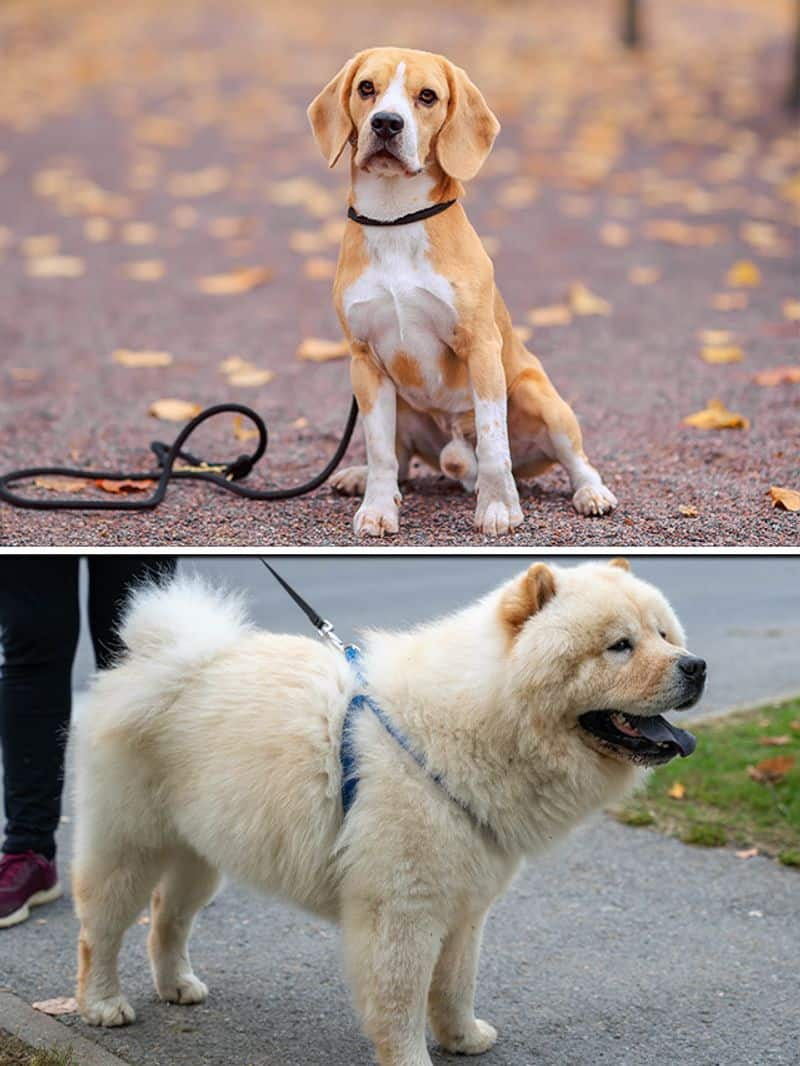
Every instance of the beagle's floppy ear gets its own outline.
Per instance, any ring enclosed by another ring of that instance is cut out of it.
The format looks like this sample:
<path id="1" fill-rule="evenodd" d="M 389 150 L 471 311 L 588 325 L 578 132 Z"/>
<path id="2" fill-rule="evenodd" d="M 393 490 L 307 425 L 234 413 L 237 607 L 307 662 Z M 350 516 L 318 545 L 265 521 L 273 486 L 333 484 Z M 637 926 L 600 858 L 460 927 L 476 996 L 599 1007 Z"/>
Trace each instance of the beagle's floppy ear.
<path id="1" fill-rule="evenodd" d="M 513 639 L 528 619 L 544 607 L 547 602 L 556 595 L 556 581 L 554 572 L 545 563 L 535 563 L 507 589 L 501 601 L 501 620 Z"/>
<path id="2" fill-rule="evenodd" d="M 500 124 L 488 106 L 482 94 L 462 69 L 446 61 L 446 70 L 449 84 L 450 96 L 447 118 L 438 135 L 436 146 L 436 155 L 440 165 L 448 176 L 466 182 L 476 175 L 485 161 L 500 130 Z"/>
<path id="3" fill-rule="evenodd" d="M 364 53 L 360 53 L 348 61 L 337 74 L 309 105 L 307 113 L 315 139 L 331 168 L 337 163 L 354 129 L 348 103 L 356 68 Z"/>

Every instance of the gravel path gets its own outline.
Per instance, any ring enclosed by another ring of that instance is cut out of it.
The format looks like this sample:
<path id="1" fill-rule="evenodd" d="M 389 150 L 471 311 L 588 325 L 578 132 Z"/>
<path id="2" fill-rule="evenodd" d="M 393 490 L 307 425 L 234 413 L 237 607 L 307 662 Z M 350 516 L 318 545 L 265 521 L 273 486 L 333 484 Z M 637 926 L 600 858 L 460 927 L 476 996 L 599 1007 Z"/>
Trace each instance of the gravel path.
<path id="1" fill-rule="evenodd" d="M 800 384 L 757 385 L 756 372 L 799 364 L 800 326 L 791 302 L 799 299 L 797 246 L 800 152 L 781 102 L 788 76 L 791 6 L 783 0 L 681 0 L 651 7 L 650 50 L 640 58 L 617 46 L 607 4 L 493 4 L 406 4 L 340 8 L 334 20 L 321 0 L 285 8 L 240 0 L 225 6 L 194 0 L 168 10 L 150 0 L 129 8 L 69 0 L 56 10 L 36 0 L 3 11 L 0 26 L 7 44 L 0 100 L 0 468 L 54 462 L 146 468 L 151 438 L 171 439 L 179 427 L 147 416 L 152 401 L 173 397 L 203 405 L 226 399 L 250 402 L 267 416 L 272 436 L 270 452 L 252 482 L 297 483 L 322 467 L 344 425 L 349 397 L 347 362 L 311 363 L 294 358 L 307 337 L 339 338 L 327 280 L 309 278 L 331 268 L 343 211 L 345 172 L 327 172 L 307 130 L 304 105 L 351 52 L 370 43 L 396 40 L 448 53 L 472 72 L 505 126 L 493 157 L 468 192 L 468 211 L 491 245 L 499 282 L 517 324 L 529 325 L 529 312 L 563 303 L 577 280 L 612 306 L 610 315 L 574 316 L 568 325 L 533 325 L 531 344 L 582 420 L 588 451 L 621 501 L 613 517 L 592 521 L 572 512 L 564 475 L 554 471 L 524 490 L 525 525 L 503 545 L 798 545 L 798 516 L 771 508 L 770 485 L 800 489 Z M 177 485 L 157 513 L 144 515 L 46 514 L 0 507 L 0 542 L 11 545 L 349 545 L 354 504 L 326 490 L 290 503 L 250 504 L 209 489 Z M 398 545 L 485 544 L 472 530 L 473 500 L 435 475 L 418 470 L 406 492 Z M 265 265 L 275 278 L 250 292 L 216 295 L 199 290 L 199 279 Z M 748 429 L 700 430 L 681 423 L 715 397 L 750 421 Z M 192 443 L 199 454 L 234 457 L 245 448 L 228 418 Z M 258 388 L 232 383 L 218 365 L 234 355 L 276 375 Z M 740 347 L 743 361 L 713 366 L 699 358 L 701 330 L 727 331 L 715 348 Z M 167 351 L 174 361 L 163 368 L 129 369 L 110 360 L 116 349 Z M 738 287 L 726 277 L 739 260 L 756 264 L 755 287 Z M 718 293 L 748 306 L 724 311 L 712 306 Z M 53 270 L 79 271 L 76 277 L 38 277 Z M 155 280 L 132 280 L 124 271 L 134 268 Z M 359 431 L 350 459 L 364 455 Z"/>

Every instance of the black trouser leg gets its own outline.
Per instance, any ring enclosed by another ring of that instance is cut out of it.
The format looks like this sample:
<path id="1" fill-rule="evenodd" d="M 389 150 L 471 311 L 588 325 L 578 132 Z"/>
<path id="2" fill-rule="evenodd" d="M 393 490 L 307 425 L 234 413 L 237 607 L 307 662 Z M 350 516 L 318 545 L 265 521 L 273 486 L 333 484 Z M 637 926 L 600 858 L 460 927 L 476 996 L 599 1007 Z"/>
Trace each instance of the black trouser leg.
<path id="1" fill-rule="evenodd" d="M 12 852 L 32 850 L 51 858 L 55 851 L 54 837 L 60 814 L 64 755 L 71 705 L 71 670 L 79 633 L 78 580 L 78 557 L 29 556 L 7 557 L 0 560 L 0 619 L 4 658 L 0 680 L 0 744 L 2 748 L 6 829 L 3 851 Z"/>
<path id="2" fill-rule="evenodd" d="M 178 561 L 175 557 L 153 556 L 98 556 L 89 556 L 89 625 L 97 666 L 101 669 L 109 668 L 123 649 L 116 634 L 116 628 L 129 594 L 137 585 L 161 576 L 167 577 L 173 575 Z"/>

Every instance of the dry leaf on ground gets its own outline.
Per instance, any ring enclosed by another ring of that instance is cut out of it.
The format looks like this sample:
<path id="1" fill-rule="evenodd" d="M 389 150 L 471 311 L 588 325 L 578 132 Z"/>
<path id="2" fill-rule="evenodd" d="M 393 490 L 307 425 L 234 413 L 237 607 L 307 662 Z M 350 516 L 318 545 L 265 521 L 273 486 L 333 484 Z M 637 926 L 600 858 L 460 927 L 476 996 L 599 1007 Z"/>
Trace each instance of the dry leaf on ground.
<path id="1" fill-rule="evenodd" d="M 796 512 L 800 511 L 800 492 L 795 490 L 776 486 L 772 486 L 769 491 L 773 507 L 792 512 Z"/>
<path id="2" fill-rule="evenodd" d="M 754 766 L 747 766 L 747 774 L 752 780 L 766 784 L 779 782 L 792 770 L 795 764 L 795 757 L 788 755 L 781 755 L 773 758 L 762 760 Z"/>
<path id="3" fill-rule="evenodd" d="M 763 746 L 768 746 L 779 747 L 789 745 L 792 741 L 791 735 L 784 734 L 782 735 L 766 735 L 758 737 L 758 742 Z"/>
<path id="4" fill-rule="evenodd" d="M 160 260 L 140 260 L 126 263 L 121 267 L 121 275 L 129 280 L 141 282 L 152 282 L 162 279 L 166 272 L 166 264 Z"/>
<path id="5" fill-rule="evenodd" d="M 740 260 L 733 264 L 728 273 L 726 279 L 726 283 L 730 286 L 738 288 L 751 287 L 758 287 L 761 283 L 761 274 L 757 265 L 753 262 L 749 260 Z"/>
<path id="6" fill-rule="evenodd" d="M 29 383 L 37 382 L 43 376 L 43 372 L 40 368 L 16 367 L 8 367 L 8 372 L 13 381 Z"/>
<path id="7" fill-rule="evenodd" d="M 27 258 L 32 258 L 51 257 L 56 255 L 60 248 L 61 241 L 57 235 L 32 235 L 21 240 L 20 245 L 20 249 L 23 255 Z"/>
<path id="8" fill-rule="evenodd" d="M 611 221 L 603 224 L 600 230 L 600 238 L 603 243 L 610 247 L 626 247 L 630 242 L 630 232 L 626 226 L 616 222 Z"/>
<path id="9" fill-rule="evenodd" d="M 795 322 L 800 322 L 800 300 L 790 300 L 785 300 L 782 306 L 783 314 L 788 321 Z"/>
<path id="10" fill-rule="evenodd" d="M 153 350 L 139 350 L 117 349 L 112 352 L 112 360 L 119 365 L 129 368 L 156 368 L 170 366 L 173 360 L 172 356 L 169 352 Z"/>
<path id="11" fill-rule="evenodd" d="M 565 325 L 571 323 L 572 317 L 569 307 L 565 305 L 552 305 L 533 309 L 527 313 L 526 318 L 531 325 L 541 327 L 546 326 Z"/>
<path id="12" fill-rule="evenodd" d="M 71 997 L 59 997 L 48 1000 L 35 1002 L 31 1006 L 38 1011 L 53 1016 L 71 1014 L 78 1012 L 78 1006 L 76 1000 Z"/>
<path id="13" fill-rule="evenodd" d="M 582 282 L 574 282 L 570 287 L 568 297 L 569 306 L 574 313 L 579 316 L 600 315 L 606 316 L 612 314 L 612 305 L 607 301 L 594 294 Z"/>
<path id="14" fill-rule="evenodd" d="M 29 259 L 26 266 L 26 272 L 30 277 L 43 278 L 73 278 L 81 276 L 85 271 L 85 265 L 83 260 L 77 256 L 55 255 L 33 258 Z"/>
<path id="15" fill-rule="evenodd" d="M 308 427 L 309 423 L 308 419 L 304 416 L 300 416 L 291 423 L 290 424 L 292 428 L 299 429 L 303 429 Z"/>
<path id="16" fill-rule="evenodd" d="M 262 369 L 255 367 L 245 368 L 233 372 L 228 375 L 228 383 L 234 386 L 243 387 L 258 387 L 269 383 L 275 376 L 273 371 L 266 369 Z"/>
<path id="17" fill-rule="evenodd" d="M 86 482 L 82 479 L 59 476 L 44 475 L 34 479 L 34 485 L 38 487 L 49 491 L 72 494 L 82 492 L 86 486 Z"/>
<path id="18" fill-rule="evenodd" d="M 155 481 L 149 479 L 140 481 L 138 480 L 122 479 L 118 480 L 110 479 L 98 479 L 94 483 L 98 488 L 105 492 L 113 494 L 131 494 L 141 492 L 147 492 L 155 485 Z"/>
<path id="19" fill-rule="evenodd" d="M 749 859 L 757 856 L 759 853 L 756 847 L 736 851 L 735 853 L 737 858 L 742 859 Z"/>
<path id="20" fill-rule="evenodd" d="M 707 345 L 701 349 L 700 356 L 703 361 L 709 364 L 725 364 L 737 362 L 741 362 L 745 356 L 742 351 L 738 346 L 732 345 L 721 346 Z"/>
<path id="21" fill-rule="evenodd" d="M 759 372 L 754 376 L 754 380 L 757 385 L 764 387 L 774 387 L 781 384 L 796 383 L 800 383 L 800 366 L 781 366 L 764 370 Z"/>
<path id="22" fill-rule="evenodd" d="M 323 362 L 347 357 L 350 353 L 349 345 L 346 340 L 334 341 L 317 338 L 306 338 L 299 346 L 296 352 L 297 358 L 314 362 Z"/>
<path id="23" fill-rule="evenodd" d="M 681 514 L 685 517 L 695 517 L 698 515 L 698 511 L 696 507 L 691 505 L 680 505 L 678 509 Z"/>
<path id="24" fill-rule="evenodd" d="M 240 441 L 245 441 L 259 438 L 259 431 L 255 428 L 250 428 L 252 424 L 240 414 L 234 415 L 233 426 L 234 437 Z"/>
<path id="25" fill-rule="evenodd" d="M 141 221 L 134 221 L 123 224 L 121 231 L 121 235 L 123 242 L 134 245 L 152 244 L 157 240 L 158 232 L 157 227 L 152 223 Z"/>
<path id="26" fill-rule="evenodd" d="M 676 781 L 667 791 L 667 795 L 671 798 L 678 800 L 684 799 L 686 794 L 686 788 L 680 781 Z"/>
<path id="27" fill-rule="evenodd" d="M 740 414 L 728 410 L 722 402 L 716 399 L 711 399 L 708 403 L 707 408 L 692 414 L 683 419 L 683 424 L 701 429 L 748 429 L 750 425 L 750 420 Z"/>
<path id="28" fill-rule="evenodd" d="M 89 242 L 98 243 L 108 241 L 111 237 L 113 229 L 111 222 L 106 218 L 99 216 L 94 216 L 86 219 L 84 223 L 84 235 Z"/>
<path id="29" fill-rule="evenodd" d="M 700 339 L 703 345 L 712 346 L 724 346 L 729 344 L 734 340 L 734 335 L 730 330 L 708 329 L 700 330 Z"/>
<path id="30" fill-rule="evenodd" d="M 159 420 L 181 422 L 195 417 L 202 409 L 200 405 L 192 402 L 170 398 L 164 398 L 153 402 L 148 409 L 148 413 Z"/>
<path id="31" fill-rule="evenodd" d="M 270 281 L 274 276 L 274 271 L 267 267 L 256 266 L 239 268 L 228 273 L 208 276 L 199 279 L 197 283 L 199 290 L 207 294 L 222 295 L 248 292 Z"/>
<path id="32" fill-rule="evenodd" d="M 631 268 L 628 274 L 628 279 L 630 283 L 641 286 L 654 284 L 661 279 L 661 272 L 658 268 L 645 266 L 638 266 Z"/>

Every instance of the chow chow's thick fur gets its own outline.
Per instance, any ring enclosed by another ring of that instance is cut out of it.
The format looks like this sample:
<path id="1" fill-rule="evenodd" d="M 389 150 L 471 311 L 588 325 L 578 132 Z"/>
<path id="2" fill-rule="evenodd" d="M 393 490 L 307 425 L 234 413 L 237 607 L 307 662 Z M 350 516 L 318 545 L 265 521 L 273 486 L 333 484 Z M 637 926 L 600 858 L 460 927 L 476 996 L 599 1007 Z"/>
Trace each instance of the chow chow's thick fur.
<path id="1" fill-rule="evenodd" d="M 342 821 L 339 749 L 342 721 L 354 686 L 344 657 L 318 640 L 260 632 L 249 625 L 239 602 L 190 579 L 136 593 L 121 633 L 130 653 L 116 668 L 97 676 L 90 700 L 76 723 L 77 819 L 74 895 L 80 920 L 78 1002 L 85 1021 L 110 1027 L 132 1021 L 135 1013 L 120 991 L 115 962 L 123 933 L 151 898 L 149 949 L 158 996 L 176 1003 L 200 1003 L 208 992 L 191 968 L 186 945 L 195 913 L 215 894 L 222 873 L 341 923 L 346 961 L 357 1010 L 382 1066 L 431 1066 L 425 1040 L 426 1018 L 438 1043 L 452 1051 L 479 1053 L 493 1045 L 496 1030 L 473 1014 L 473 992 L 484 917 L 526 856 L 534 855 L 633 786 L 640 771 L 631 760 L 601 750 L 577 722 L 583 712 L 602 707 L 649 715 L 677 706 L 685 694 L 678 660 L 685 655 L 682 629 L 663 595 L 616 563 L 559 568 L 538 564 L 461 612 L 404 633 L 371 633 L 365 640 L 364 659 L 371 694 L 476 818 L 470 818 L 399 746 L 367 709 L 355 728 L 360 783 L 354 807 Z M 630 653 L 611 650 L 625 635 L 635 643 Z"/>

